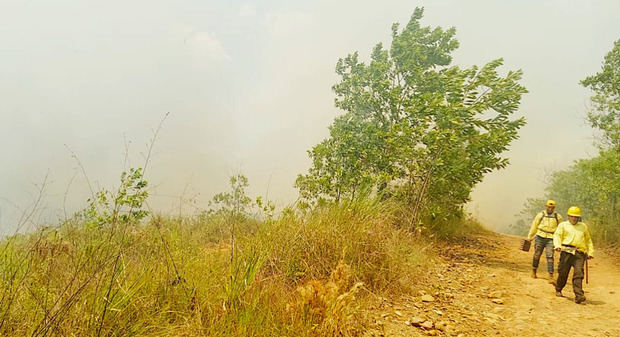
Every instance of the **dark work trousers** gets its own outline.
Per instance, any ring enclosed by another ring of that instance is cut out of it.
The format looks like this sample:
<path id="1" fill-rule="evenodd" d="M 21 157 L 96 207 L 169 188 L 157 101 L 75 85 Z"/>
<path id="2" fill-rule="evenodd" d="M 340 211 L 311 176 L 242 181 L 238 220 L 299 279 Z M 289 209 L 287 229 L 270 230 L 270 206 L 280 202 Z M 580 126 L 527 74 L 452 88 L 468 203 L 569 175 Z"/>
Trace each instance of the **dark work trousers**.
<path id="1" fill-rule="evenodd" d="M 558 276 L 556 286 L 556 291 L 561 292 L 566 284 L 571 267 L 573 268 L 573 279 L 572 277 L 573 290 L 576 298 L 584 297 L 584 292 L 582 288 L 582 281 L 584 277 L 584 265 L 586 257 L 585 253 L 578 251 L 574 255 L 564 251 L 561 251 L 560 260 L 558 266 Z"/>
<path id="2" fill-rule="evenodd" d="M 554 255 L 553 238 L 544 238 L 536 234 L 535 241 L 535 248 L 533 256 L 533 261 L 532 265 L 533 269 L 537 269 L 539 265 L 539 261 L 543 251 L 545 249 L 545 253 L 547 262 L 547 270 L 551 275 L 554 271 Z"/>

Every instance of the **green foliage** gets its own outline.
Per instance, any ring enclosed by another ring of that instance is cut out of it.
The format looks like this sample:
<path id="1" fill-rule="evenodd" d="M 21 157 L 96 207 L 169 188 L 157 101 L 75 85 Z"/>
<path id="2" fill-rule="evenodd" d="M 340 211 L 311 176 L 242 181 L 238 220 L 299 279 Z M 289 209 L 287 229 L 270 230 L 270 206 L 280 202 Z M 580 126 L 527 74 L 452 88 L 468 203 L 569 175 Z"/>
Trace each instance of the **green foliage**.
<path id="1" fill-rule="evenodd" d="M 600 72 L 581 81 L 582 85 L 593 90 L 595 94 L 590 98 L 593 104 L 595 109 L 588 113 L 588 119 L 592 126 L 603 131 L 604 142 L 620 151 L 620 39 L 614 43 L 613 49 L 605 56 L 601 72 Z"/>
<path id="2" fill-rule="evenodd" d="M 239 175 L 231 176 L 229 181 L 231 190 L 228 192 L 222 192 L 215 195 L 209 205 L 213 207 L 210 211 L 211 214 L 217 214 L 224 215 L 233 219 L 238 220 L 249 215 L 248 207 L 251 202 L 251 198 L 246 195 L 246 190 L 249 185 L 247 177 L 240 174 Z"/>
<path id="3" fill-rule="evenodd" d="M 229 281 L 224 286 L 224 291 L 226 295 L 226 300 L 225 305 L 228 305 L 232 310 L 236 310 L 240 309 L 243 295 L 248 291 L 254 280 L 258 271 L 259 271 L 264 260 L 263 254 L 260 251 L 252 250 L 250 252 L 236 260 L 230 267 L 230 276 Z"/>
<path id="4" fill-rule="evenodd" d="M 262 212 L 266 219 L 269 220 L 273 218 L 274 216 L 275 208 L 276 208 L 274 203 L 270 200 L 264 201 L 262 197 L 263 196 L 258 196 L 255 201 L 256 207 L 258 208 L 259 212 Z"/>
<path id="5" fill-rule="evenodd" d="M 137 224 L 148 215 L 148 211 L 142 209 L 144 203 L 148 196 L 146 189 L 148 182 L 144 180 L 142 168 L 131 168 L 129 172 L 123 171 L 120 178 L 121 183 L 115 194 L 107 190 L 103 190 L 96 192 L 93 198 L 88 198 L 88 207 L 76 215 L 88 226 L 95 226 L 100 227 L 105 225 L 121 223 L 126 224 Z"/>
<path id="6" fill-rule="evenodd" d="M 517 136 L 517 130 L 526 123 L 523 118 L 512 120 L 508 118 L 517 110 L 522 95 L 527 90 L 520 85 L 521 71 L 509 71 L 506 76 L 500 76 L 497 69 L 503 64 L 500 58 L 480 67 L 475 66 L 465 69 L 451 65 L 451 54 L 458 46 L 454 29 L 423 27 L 419 22 L 424 11 L 418 7 L 414 12 L 409 22 L 402 31 L 396 23 L 392 28 L 392 43 L 389 50 L 378 43 L 373 50 L 368 64 L 361 62 L 357 52 L 339 60 L 335 69 L 341 80 L 332 88 L 336 94 L 335 105 L 346 112 L 334 120 L 330 128 L 330 137 L 308 151 L 313 163 L 307 174 L 298 176 L 296 183 L 303 198 L 311 202 L 353 200 L 371 193 L 396 197 L 412 207 L 411 221 L 416 222 L 425 214 L 446 218 L 461 211 L 461 206 L 469 200 L 470 191 L 488 172 L 505 167 L 509 161 L 499 156 Z"/>
<path id="7" fill-rule="evenodd" d="M 592 224 L 595 238 L 610 243 L 620 243 L 620 233 L 618 233 L 618 224 L 620 220 L 620 153 L 612 149 L 599 152 L 599 156 L 589 159 L 581 159 L 565 170 L 554 172 L 551 178 L 550 184 L 546 187 L 546 198 L 557 200 L 559 207 L 557 211 L 564 214 L 568 207 L 575 205 L 580 207 L 586 221 Z M 543 207 L 545 198 L 539 199 L 529 199 L 521 214 L 529 217 L 529 222 Z"/>

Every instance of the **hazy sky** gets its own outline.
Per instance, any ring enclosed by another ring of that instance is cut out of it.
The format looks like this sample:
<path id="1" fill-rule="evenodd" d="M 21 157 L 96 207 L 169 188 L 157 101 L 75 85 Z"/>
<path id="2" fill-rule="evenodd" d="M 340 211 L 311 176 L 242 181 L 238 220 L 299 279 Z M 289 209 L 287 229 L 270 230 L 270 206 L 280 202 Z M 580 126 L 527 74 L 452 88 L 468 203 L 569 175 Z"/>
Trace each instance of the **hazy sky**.
<path id="1" fill-rule="evenodd" d="M 507 154 L 512 166 L 487 176 L 474 193 L 470 209 L 491 228 L 509 224 L 527 197 L 540 195 L 549 172 L 567 167 L 573 160 L 595 154 L 591 131 L 584 119 L 590 93 L 577 82 L 600 69 L 602 58 L 620 36 L 620 1 L 508 1 L 224 1 L 168 1 L 0 0 L 0 140 L 2 147 L 0 170 L 0 230 L 10 232 L 20 214 L 36 201 L 38 187 L 47 175 L 44 196 L 32 222 L 51 222 L 84 206 L 89 190 L 74 153 L 94 188 L 114 188 L 124 166 L 143 166 L 146 147 L 164 114 L 169 112 L 156 141 L 147 174 L 151 187 L 150 205 L 163 212 L 190 212 L 204 207 L 214 193 L 227 189 L 229 175 L 243 172 L 250 180 L 252 195 L 266 195 L 282 206 L 295 200 L 294 178 L 310 166 L 306 151 L 328 135 L 327 128 L 339 111 L 334 108 L 331 87 L 337 80 L 334 70 L 337 59 L 358 50 L 365 59 L 377 41 L 389 44 L 391 23 L 405 24 L 416 6 L 425 6 L 424 25 L 455 27 L 461 46 L 454 54 L 454 63 L 465 66 L 480 65 L 499 57 L 506 59 L 503 71 L 522 69 L 529 94 L 523 97 L 520 113 L 529 122 Z"/>

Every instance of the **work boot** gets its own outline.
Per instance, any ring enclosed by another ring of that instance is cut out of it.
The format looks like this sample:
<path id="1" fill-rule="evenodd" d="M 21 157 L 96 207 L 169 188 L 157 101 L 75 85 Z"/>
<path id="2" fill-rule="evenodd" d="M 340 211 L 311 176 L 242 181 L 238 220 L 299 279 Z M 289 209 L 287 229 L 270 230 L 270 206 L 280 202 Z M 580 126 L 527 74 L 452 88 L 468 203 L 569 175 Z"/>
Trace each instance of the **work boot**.
<path id="1" fill-rule="evenodd" d="M 537 271 L 536 269 L 532 269 L 531 277 L 535 279 L 537 278 Z"/>
<path id="2" fill-rule="evenodd" d="M 575 298 L 575 303 L 578 304 L 584 303 L 586 301 L 586 297 L 584 296 L 580 296 Z"/>
<path id="3" fill-rule="evenodd" d="M 562 291 L 556 291 L 555 295 L 557 296 L 555 297 L 563 297 L 562 293 L 560 292 Z"/>

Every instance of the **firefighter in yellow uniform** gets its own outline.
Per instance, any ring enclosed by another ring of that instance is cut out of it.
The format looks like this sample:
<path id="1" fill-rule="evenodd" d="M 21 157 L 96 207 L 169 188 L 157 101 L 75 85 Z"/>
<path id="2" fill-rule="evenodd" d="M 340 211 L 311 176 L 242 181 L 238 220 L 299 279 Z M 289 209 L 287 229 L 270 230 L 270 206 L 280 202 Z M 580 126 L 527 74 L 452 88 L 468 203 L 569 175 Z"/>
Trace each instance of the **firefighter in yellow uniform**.
<path id="1" fill-rule="evenodd" d="M 561 222 L 555 232 L 553 239 L 555 250 L 561 252 L 560 259 L 558 266 L 558 275 L 555 287 L 557 297 L 563 297 L 561 292 L 565 285 L 571 268 L 573 268 L 573 276 L 572 281 L 575 298 L 575 303 L 579 304 L 585 302 L 586 298 L 582 286 L 582 282 L 584 275 L 584 266 L 585 260 L 593 258 L 594 249 L 589 230 L 587 225 L 581 221 L 581 211 L 579 207 L 575 206 L 568 208 L 568 221 Z"/>
<path id="2" fill-rule="evenodd" d="M 527 238 L 531 241 L 535 238 L 533 259 L 532 264 L 532 277 L 537 278 L 537 271 L 543 250 L 545 250 L 547 265 L 547 270 L 549 274 L 549 283 L 553 283 L 554 263 L 554 258 L 553 235 L 559 223 L 563 221 L 562 217 L 554 211 L 556 204 L 554 200 L 548 200 L 545 205 L 547 209 L 537 214 L 533 221 Z"/>

